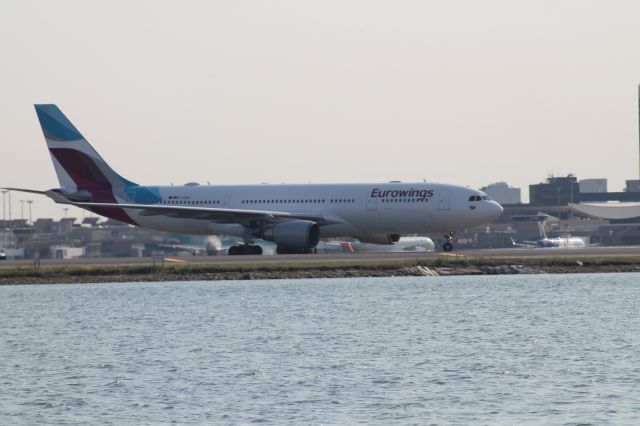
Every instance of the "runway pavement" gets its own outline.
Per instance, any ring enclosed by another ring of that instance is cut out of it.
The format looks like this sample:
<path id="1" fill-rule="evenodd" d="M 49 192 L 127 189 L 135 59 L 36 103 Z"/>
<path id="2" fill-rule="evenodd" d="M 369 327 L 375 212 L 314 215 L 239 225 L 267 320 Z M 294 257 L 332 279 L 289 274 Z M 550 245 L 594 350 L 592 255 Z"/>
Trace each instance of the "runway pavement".
<path id="1" fill-rule="evenodd" d="M 210 264 L 231 265 L 281 263 L 299 264 L 320 263 L 333 263 L 348 262 L 352 263 L 391 260 L 431 259 L 441 257 L 466 257 L 475 258 L 482 257 L 498 259 L 503 258 L 531 258 L 574 257 L 578 258 L 640 256 L 640 246 L 626 246 L 620 247 L 552 248 L 536 248 L 526 249 L 520 248 L 463 250 L 447 253 L 437 252 L 359 253 L 339 253 L 303 255 L 243 256 L 202 256 L 153 258 L 149 257 L 131 258 L 59 259 L 41 259 L 40 267 L 88 266 L 127 266 L 161 264 Z M 30 268 L 34 266 L 34 260 L 5 260 L 0 262 L 0 269 L 15 268 Z"/>

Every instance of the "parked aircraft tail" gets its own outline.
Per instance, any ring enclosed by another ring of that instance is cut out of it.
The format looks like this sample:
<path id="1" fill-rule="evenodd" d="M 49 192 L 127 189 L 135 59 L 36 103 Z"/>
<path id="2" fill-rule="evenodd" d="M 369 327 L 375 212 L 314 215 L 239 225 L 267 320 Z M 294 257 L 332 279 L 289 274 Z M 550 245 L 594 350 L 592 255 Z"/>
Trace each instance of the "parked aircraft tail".
<path id="1" fill-rule="evenodd" d="M 539 221 L 538 221 L 539 239 L 542 240 L 548 240 L 546 232 L 544 229 L 543 222 Z"/>

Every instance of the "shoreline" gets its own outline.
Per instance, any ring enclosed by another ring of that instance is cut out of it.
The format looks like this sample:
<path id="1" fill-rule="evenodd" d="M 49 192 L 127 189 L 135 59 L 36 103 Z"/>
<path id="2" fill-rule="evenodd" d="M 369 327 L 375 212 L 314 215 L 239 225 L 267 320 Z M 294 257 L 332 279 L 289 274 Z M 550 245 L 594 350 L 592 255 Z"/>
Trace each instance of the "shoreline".
<path id="1" fill-rule="evenodd" d="M 90 266 L 70 266 L 4 269 L 0 271 L 0 285 L 49 284 L 72 284 L 118 282 L 214 281 L 229 280 L 339 278 L 366 277 L 429 276 L 535 274 L 633 272 L 640 272 L 640 256 L 619 258 L 548 258 L 542 259 L 520 258 L 503 259 L 481 258 L 448 259 L 394 260 L 368 262 L 340 263 L 274 264 L 213 265 L 125 266 L 102 267 Z"/>

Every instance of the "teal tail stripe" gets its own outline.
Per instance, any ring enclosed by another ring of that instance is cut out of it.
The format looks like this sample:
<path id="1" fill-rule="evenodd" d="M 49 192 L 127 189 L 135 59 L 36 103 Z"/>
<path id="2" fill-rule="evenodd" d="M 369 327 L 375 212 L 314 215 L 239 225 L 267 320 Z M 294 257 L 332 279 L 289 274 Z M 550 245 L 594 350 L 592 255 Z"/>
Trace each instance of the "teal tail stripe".
<path id="1" fill-rule="evenodd" d="M 60 141 L 71 141 L 84 139 L 82 135 L 75 127 L 65 116 L 56 105 L 50 104 L 41 104 L 39 105 L 35 105 L 36 112 L 46 138 L 51 140 Z"/>

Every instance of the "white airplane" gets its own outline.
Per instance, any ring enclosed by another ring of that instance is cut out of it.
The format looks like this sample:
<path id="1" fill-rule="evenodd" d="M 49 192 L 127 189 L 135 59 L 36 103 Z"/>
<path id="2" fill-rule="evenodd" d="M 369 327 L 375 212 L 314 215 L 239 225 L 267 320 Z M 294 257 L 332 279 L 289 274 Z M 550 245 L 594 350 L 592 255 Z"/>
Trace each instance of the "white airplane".
<path id="1" fill-rule="evenodd" d="M 552 247 L 575 248 L 579 248 L 586 247 L 585 240 L 579 237 L 573 237 L 569 236 L 565 237 L 548 238 L 543 226 L 542 222 L 538 222 L 539 239 L 535 241 L 525 241 L 522 243 L 526 246 L 539 247 Z"/>
<path id="2" fill-rule="evenodd" d="M 431 183 L 320 184 L 228 185 L 142 186 L 123 178 L 112 169 L 57 107 L 51 103 L 34 106 L 61 186 L 47 191 L 13 188 L 8 189 L 47 195 L 57 203 L 70 204 L 130 224 L 170 232 L 200 235 L 228 235 L 242 238 L 245 244 L 230 247 L 229 254 L 262 254 L 262 247 L 250 243 L 257 238 L 275 242 L 278 254 L 314 252 L 320 238 L 354 237 L 363 242 L 379 244 L 395 244 L 403 234 L 444 232 L 446 240 L 442 248 L 446 251 L 452 250 L 451 240 L 455 231 L 489 222 L 499 217 L 503 209 L 483 192 L 460 186 Z"/>
<path id="3" fill-rule="evenodd" d="M 172 244 L 170 243 L 157 244 L 159 248 L 190 252 L 194 256 L 206 255 L 213 256 L 220 254 L 225 250 L 221 241 L 217 236 L 211 236 L 201 245 L 191 245 L 179 243 Z"/>
<path id="4" fill-rule="evenodd" d="M 357 240 L 325 241 L 321 241 L 318 245 L 318 251 L 327 252 L 347 252 L 351 253 L 358 252 L 428 252 L 434 250 L 435 245 L 432 239 L 424 236 L 401 236 L 397 243 L 390 245 L 382 245 L 363 243 Z"/>

